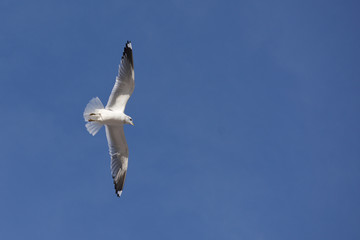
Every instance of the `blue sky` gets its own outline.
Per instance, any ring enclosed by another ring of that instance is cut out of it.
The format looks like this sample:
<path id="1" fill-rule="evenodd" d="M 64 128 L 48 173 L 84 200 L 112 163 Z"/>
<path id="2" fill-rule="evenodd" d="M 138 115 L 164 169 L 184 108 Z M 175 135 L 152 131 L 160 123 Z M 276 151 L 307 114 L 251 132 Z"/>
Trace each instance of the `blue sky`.
<path id="1" fill-rule="evenodd" d="M 360 113 L 360 53 L 359 4 L 355 1 L 282 1 L 199 1 L 195 0 L 179 1 L 15 1 L 1 0 L 0 5 L 0 78 L 1 82 L 0 187 L 0 233 L 2 239 L 248 239 L 360 239 L 360 200 Z M 94 137 L 88 134 L 81 115 L 89 100 L 96 96 L 106 103 L 114 82 L 125 41 L 133 42 L 136 88 L 125 112 L 134 119 L 135 127 L 126 126 L 125 131 L 130 151 L 129 168 L 123 194 L 120 199 L 115 196 L 109 167 L 110 163 L 104 129 Z"/>

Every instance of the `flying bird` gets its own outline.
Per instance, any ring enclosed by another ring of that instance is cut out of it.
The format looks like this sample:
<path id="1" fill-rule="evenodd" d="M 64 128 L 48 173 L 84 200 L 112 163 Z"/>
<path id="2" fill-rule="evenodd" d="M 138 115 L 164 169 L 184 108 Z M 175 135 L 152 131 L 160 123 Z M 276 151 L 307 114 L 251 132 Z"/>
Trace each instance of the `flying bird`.
<path id="1" fill-rule="evenodd" d="M 106 106 L 105 109 L 98 96 L 90 100 L 85 109 L 83 115 L 86 122 L 86 128 L 89 133 L 94 136 L 100 129 L 105 124 L 106 135 L 108 143 L 111 160 L 111 172 L 115 187 L 115 191 L 118 197 L 120 197 L 122 193 L 126 176 L 128 165 L 128 157 L 129 153 L 123 127 L 124 124 L 129 124 L 134 125 L 132 118 L 124 113 L 126 105 L 135 88 L 134 79 L 134 67 L 131 41 L 127 41 L 124 49 L 115 83 Z"/>

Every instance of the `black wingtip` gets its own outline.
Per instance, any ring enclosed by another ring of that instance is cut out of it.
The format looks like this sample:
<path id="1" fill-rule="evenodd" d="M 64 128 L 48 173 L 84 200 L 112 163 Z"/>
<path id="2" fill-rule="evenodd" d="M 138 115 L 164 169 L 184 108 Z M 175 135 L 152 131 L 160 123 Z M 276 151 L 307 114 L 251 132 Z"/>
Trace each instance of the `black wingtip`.
<path id="1" fill-rule="evenodd" d="M 116 194 L 119 198 L 121 196 L 123 189 L 126 176 L 127 171 L 125 170 L 126 171 L 121 171 L 116 175 L 118 176 L 114 179 L 113 184 L 114 182 L 115 192 Z"/>
<path id="2" fill-rule="evenodd" d="M 123 181 L 121 184 L 117 184 L 115 180 L 114 182 L 115 190 L 115 192 L 117 196 L 118 197 L 120 198 L 122 193 L 123 183 Z"/>
<path id="3" fill-rule="evenodd" d="M 134 67 L 133 61 L 132 46 L 131 41 L 128 40 L 126 43 L 126 45 L 125 45 L 123 54 L 122 58 L 127 58 L 130 62 L 133 68 L 133 65 Z"/>
<path id="4" fill-rule="evenodd" d="M 132 49 L 132 46 L 131 41 L 128 40 L 126 43 L 125 48 L 129 48 Z"/>

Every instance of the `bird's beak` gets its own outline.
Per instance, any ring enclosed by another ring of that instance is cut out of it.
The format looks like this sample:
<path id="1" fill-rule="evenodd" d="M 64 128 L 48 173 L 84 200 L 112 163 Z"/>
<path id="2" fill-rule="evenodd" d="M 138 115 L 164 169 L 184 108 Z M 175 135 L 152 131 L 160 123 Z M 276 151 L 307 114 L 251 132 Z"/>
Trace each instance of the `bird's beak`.
<path id="1" fill-rule="evenodd" d="M 131 125 L 135 126 L 133 122 L 130 122 Z"/>

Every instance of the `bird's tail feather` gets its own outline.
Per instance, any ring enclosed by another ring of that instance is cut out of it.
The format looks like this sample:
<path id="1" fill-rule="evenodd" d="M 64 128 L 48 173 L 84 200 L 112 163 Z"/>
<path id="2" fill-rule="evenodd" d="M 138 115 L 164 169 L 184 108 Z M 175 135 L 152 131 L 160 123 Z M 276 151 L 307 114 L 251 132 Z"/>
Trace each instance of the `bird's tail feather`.
<path id="1" fill-rule="evenodd" d="M 96 117 L 98 110 L 103 109 L 104 109 L 104 107 L 102 103 L 98 97 L 91 99 L 89 103 L 87 105 L 84 111 L 83 116 L 85 121 L 87 122 L 85 126 L 86 126 L 87 131 L 93 136 L 99 131 L 103 124 L 97 122 L 92 119 L 92 116 Z"/>

